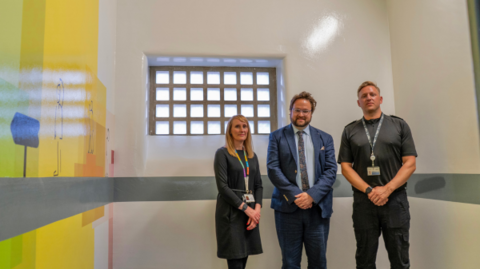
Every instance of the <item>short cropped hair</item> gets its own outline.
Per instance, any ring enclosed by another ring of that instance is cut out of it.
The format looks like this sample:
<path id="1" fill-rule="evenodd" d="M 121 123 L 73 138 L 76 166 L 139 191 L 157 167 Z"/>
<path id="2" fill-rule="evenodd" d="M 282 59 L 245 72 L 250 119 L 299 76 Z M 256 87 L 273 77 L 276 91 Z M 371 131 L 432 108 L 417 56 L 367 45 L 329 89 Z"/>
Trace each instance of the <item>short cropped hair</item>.
<path id="1" fill-rule="evenodd" d="M 290 105 L 290 111 L 292 111 L 294 104 L 298 99 L 304 99 L 308 100 L 311 104 L 311 112 L 313 113 L 317 104 L 317 103 L 313 97 L 309 92 L 304 91 L 300 93 L 295 95 L 291 100 Z"/>
<path id="2" fill-rule="evenodd" d="M 371 81 L 366 81 L 362 83 L 359 87 L 357 91 L 357 96 L 364 87 L 371 86 L 375 87 L 378 91 L 380 95 L 380 91 L 379 87 L 373 82 Z"/>

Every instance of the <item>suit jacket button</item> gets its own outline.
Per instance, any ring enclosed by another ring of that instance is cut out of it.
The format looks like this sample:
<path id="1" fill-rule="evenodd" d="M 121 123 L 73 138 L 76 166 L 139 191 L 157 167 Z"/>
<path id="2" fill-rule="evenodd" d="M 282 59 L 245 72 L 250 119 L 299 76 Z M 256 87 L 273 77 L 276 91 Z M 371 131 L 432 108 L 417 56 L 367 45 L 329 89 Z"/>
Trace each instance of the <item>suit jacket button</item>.
<path id="1" fill-rule="evenodd" d="M 295 170 L 295 173 L 297 173 L 297 170 Z"/>

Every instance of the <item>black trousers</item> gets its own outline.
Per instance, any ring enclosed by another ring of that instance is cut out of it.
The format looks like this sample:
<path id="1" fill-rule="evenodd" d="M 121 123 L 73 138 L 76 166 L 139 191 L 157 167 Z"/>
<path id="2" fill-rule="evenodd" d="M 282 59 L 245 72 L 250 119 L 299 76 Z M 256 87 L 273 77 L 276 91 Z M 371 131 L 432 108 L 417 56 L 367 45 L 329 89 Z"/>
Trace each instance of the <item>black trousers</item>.
<path id="1" fill-rule="evenodd" d="M 406 191 L 402 190 L 391 194 L 387 203 L 383 206 L 376 206 L 369 200 L 366 194 L 354 191 L 353 216 L 352 215 L 357 244 L 356 259 L 356 269 L 376 269 L 375 263 L 378 247 L 379 236 L 382 232 L 384 241 L 392 269 L 403 269 L 410 268 L 409 251 L 409 237 L 410 219 L 409 206 Z"/>
<path id="2" fill-rule="evenodd" d="M 247 255 L 247 257 L 239 259 L 227 259 L 228 269 L 245 269 L 248 257 Z"/>

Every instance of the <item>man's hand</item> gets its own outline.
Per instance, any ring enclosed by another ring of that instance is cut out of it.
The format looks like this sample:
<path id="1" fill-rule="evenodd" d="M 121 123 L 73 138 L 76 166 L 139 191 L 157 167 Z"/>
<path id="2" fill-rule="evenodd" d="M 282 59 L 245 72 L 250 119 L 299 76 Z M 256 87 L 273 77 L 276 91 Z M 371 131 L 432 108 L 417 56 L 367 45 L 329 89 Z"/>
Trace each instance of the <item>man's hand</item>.
<path id="1" fill-rule="evenodd" d="M 388 198 L 391 194 L 394 191 L 389 188 L 385 186 L 379 186 L 372 189 L 372 191 L 368 194 L 368 198 L 376 205 L 378 206 L 382 206 L 386 204 L 388 200 Z"/>
<path id="2" fill-rule="evenodd" d="M 297 199 L 294 201 L 297 206 L 302 209 L 307 209 L 312 207 L 314 201 L 313 199 L 308 193 L 304 192 L 295 196 Z"/>

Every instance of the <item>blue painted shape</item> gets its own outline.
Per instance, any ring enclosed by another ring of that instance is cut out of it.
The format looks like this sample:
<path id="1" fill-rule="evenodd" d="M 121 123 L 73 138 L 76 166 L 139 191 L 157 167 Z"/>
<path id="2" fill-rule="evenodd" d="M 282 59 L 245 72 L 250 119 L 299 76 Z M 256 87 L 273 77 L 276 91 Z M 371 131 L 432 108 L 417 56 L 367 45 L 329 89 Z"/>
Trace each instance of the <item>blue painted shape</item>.
<path id="1" fill-rule="evenodd" d="M 38 120 L 32 118 L 20 113 L 16 112 L 10 126 L 13 139 L 15 144 L 30 147 L 37 148 L 39 144 L 38 132 L 40 128 L 40 124 Z"/>

